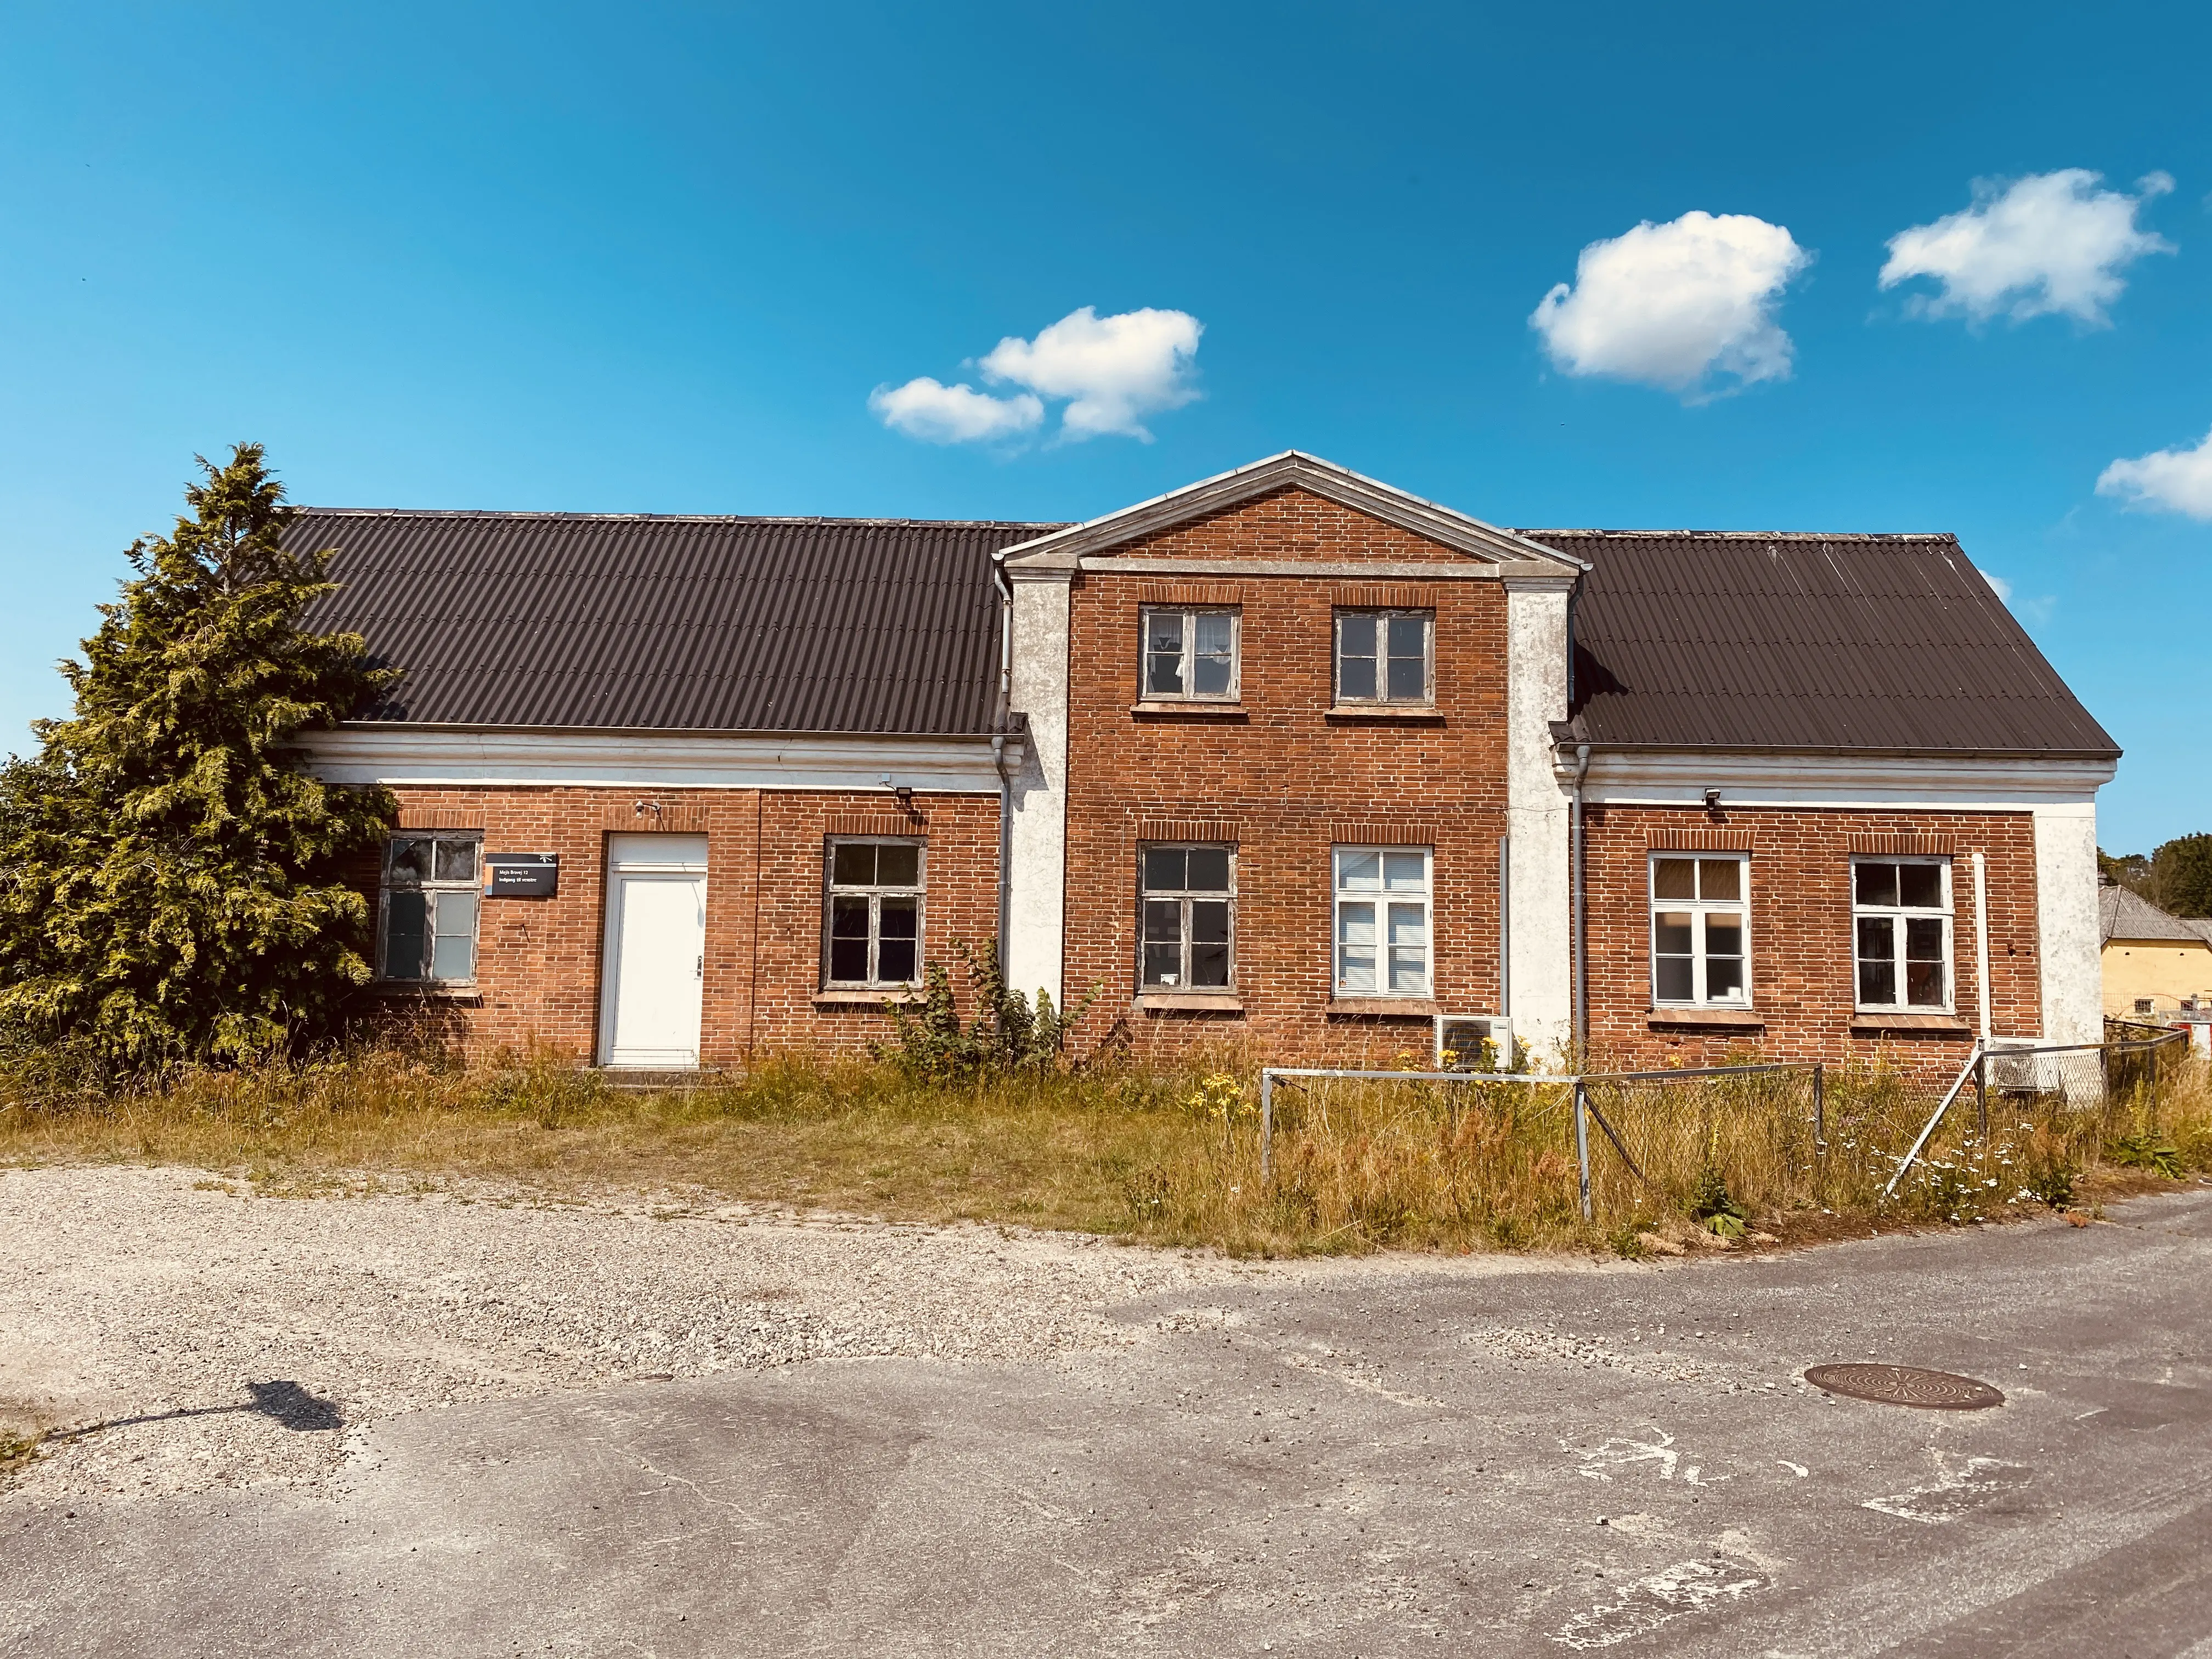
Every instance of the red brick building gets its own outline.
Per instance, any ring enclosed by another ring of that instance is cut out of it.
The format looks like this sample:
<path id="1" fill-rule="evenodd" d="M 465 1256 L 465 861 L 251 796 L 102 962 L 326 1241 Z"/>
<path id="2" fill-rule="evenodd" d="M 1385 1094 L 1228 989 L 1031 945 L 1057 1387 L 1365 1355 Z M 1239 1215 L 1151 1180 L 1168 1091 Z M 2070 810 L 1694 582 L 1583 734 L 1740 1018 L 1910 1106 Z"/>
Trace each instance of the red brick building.
<path id="1" fill-rule="evenodd" d="M 1281 1062 L 1429 1050 L 1441 1017 L 1488 1017 L 1550 1064 L 1577 1041 L 1618 1061 L 1702 1060 L 1751 1045 L 1784 1058 L 1887 1049 L 1931 1069 L 1957 1063 L 1977 1032 L 2091 1041 L 2100 1027 L 2094 799 L 2118 754 L 1949 538 L 1505 531 L 1292 453 L 1079 526 L 311 511 L 293 534 L 338 550 L 321 625 L 357 629 L 405 678 L 384 704 L 313 744 L 323 775 L 391 787 L 404 815 L 376 876 L 381 990 L 438 1003 L 480 1044 L 548 1047 L 611 1066 L 731 1065 L 766 1050 L 865 1042 L 930 962 L 1000 938 L 1013 984 L 1093 1002 L 1091 1030 L 1121 1020 L 1147 1047 L 1242 1036 Z"/>

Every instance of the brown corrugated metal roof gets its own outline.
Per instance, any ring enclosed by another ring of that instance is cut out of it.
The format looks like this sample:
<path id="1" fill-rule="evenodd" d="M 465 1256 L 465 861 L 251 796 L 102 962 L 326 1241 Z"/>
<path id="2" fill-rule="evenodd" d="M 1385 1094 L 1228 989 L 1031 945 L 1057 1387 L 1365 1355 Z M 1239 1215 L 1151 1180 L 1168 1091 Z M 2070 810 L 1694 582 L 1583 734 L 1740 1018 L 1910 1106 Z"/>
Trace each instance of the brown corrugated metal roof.
<path id="1" fill-rule="evenodd" d="M 337 549 L 331 571 L 341 588 L 313 610 L 312 626 L 362 633 L 378 662 L 404 670 L 404 680 L 368 719 L 449 725 L 953 735 L 995 730 L 1000 615 L 988 555 L 1058 526 L 1012 523 L 309 509 L 302 510 L 286 536 L 290 545 Z"/>
<path id="2" fill-rule="evenodd" d="M 995 729 L 999 611 L 989 555 L 1062 526 L 1032 523 L 304 509 L 288 534 L 292 544 L 335 548 L 339 592 L 314 608 L 313 625 L 362 632 L 378 661 L 404 670 L 405 679 L 368 719 L 448 725 L 946 735 Z M 1863 537 L 1528 530 L 1518 533 L 1591 562 L 1576 606 L 1576 729 L 1598 745 L 2114 756 L 2118 752 L 1948 536 Z"/>
<path id="3" fill-rule="evenodd" d="M 2120 751 L 2057 675 L 1951 537 L 1523 530 L 1517 533 L 1590 562 L 1575 605 L 1574 715 L 1577 735 L 1598 746 L 1761 749 L 2113 757 Z"/>

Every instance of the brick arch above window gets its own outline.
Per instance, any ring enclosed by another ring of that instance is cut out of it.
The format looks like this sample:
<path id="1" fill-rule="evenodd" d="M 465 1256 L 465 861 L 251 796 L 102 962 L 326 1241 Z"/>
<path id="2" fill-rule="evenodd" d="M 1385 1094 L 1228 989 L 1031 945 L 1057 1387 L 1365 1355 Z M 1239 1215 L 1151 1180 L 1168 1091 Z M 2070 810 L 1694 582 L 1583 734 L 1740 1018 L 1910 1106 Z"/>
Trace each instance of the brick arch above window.
<path id="1" fill-rule="evenodd" d="M 1756 850 L 1756 836 L 1748 830 L 1668 829 L 1654 828 L 1648 832 L 1648 846 L 1653 851 L 1722 852 L 1752 852 Z"/>

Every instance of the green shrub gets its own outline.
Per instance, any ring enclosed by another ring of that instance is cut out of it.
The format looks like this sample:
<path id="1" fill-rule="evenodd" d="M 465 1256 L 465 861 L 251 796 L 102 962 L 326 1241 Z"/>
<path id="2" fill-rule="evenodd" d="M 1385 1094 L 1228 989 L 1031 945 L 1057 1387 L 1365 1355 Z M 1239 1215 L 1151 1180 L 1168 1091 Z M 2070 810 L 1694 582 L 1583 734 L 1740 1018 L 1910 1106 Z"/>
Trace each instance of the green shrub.
<path id="1" fill-rule="evenodd" d="M 1063 1015 L 1042 988 L 1032 1000 L 1007 986 L 997 951 L 981 952 L 964 939 L 953 942 L 966 969 L 976 1011 L 973 1021 L 963 1024 L 950 973 L 942 963 L 929 963 L 925 969 L 923 994 L 918 1005 L 891 1004 L 888 1010 L 896 1033 L 891 1042 L 872 1047 L 874 1057 L 893 1063 L 915 1078 L 940 1082 L 1018 1073 L 1051 1074 L 1063 1069 L 1069 1037 L 1085 1015 L 1095 994 Z"/>
<path id="2" fill-rule="evenodd" d="M 2155 1132 L 2141 1132 L 2116 1139 L 2107 1150 L 2107 1157 L 2114 1163 L 2123 1166 L 2147 1170 L 2170 1179 L 2180 1179 L 2184 1172 L 2180 1149 Z"/>

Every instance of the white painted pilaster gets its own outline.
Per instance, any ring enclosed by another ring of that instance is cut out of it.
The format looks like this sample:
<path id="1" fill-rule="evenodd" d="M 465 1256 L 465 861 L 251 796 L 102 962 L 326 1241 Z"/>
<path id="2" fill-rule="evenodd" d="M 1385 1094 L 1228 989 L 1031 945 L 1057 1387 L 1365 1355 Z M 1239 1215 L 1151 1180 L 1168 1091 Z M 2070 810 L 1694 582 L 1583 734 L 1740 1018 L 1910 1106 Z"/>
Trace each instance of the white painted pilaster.
<path id="1" fill-rule="evenodd" d="M 1528 1044 L 1537 1064 L 1556 1064 L 1571 1035 L 1572 990 L 1569 825 L 1570 793 L 1555 774 L 1550 722 L 1567 717 L 1569 644 L 1567 618 L 1571 578 L 1505 579 L 1508 638 L 1506 757 L 1510 876 L 1509 902 L 1510 1010 L 1516 1037 Z"/>
<path id="2" fill-rule="evenodd" d="M 1012 817 L 1007 902 L 1006 977 L 1009 988 L 1029 995 L 1042 988 L 1063 1005 L 1063 989 L 1071 570 L 1006 568 L 1012 592 L 1011 705 L 1028 718 L 1029 738 L 1012 783 Z"/>
<path id="3" fill-rule="evenodd" d="M 2091 802 L 2038 805 L 2033 812 L 2036 863 L 2043 1036 L 2055 1044 L 2102 1042 L 2102 994 L 2094 804 Z"/>

